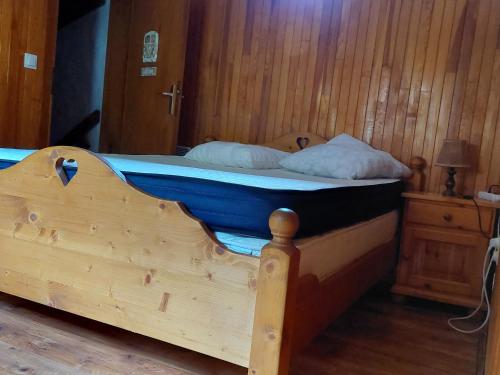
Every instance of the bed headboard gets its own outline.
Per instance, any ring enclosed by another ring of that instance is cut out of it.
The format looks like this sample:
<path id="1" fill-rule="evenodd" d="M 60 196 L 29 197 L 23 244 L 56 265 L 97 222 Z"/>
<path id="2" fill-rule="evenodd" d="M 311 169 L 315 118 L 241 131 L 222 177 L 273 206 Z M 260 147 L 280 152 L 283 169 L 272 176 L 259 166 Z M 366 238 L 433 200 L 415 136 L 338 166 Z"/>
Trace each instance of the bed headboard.
<path id="1" fill-rule="evenodd" d="M 321 144 L 327 143 L 327 139 L 312 133 L 304 132 L 294 132 L 278 138 L 268 143 L 264 144 L 265 146 L 277 149 L 288 152 L 296 152 L 309 147 Z"/>
<path id="2" fill-rule="evenodd" d="M 264 144 L 265 146 L 288 152 L 296 152 L 309 147 L 327 143 L 328 139 L 315 134 L 307 132 L 293 132 Z M 424 190 L 425 182 L 425 176 L 424 171 L 426 167 L 426 162 L 424 158 L 416 156 L 410 159 L 409 167 L 412 171 L 412 176 L 405 180 L 405 190 L 408 191 L 420 192 Z M 206 143 L 218 140 L 214 137 L 206 137 L 204 141 Z"/>
<path id="3" fill-rule="evenodd" d="M 309 147 L 321 144 L 327 143 L 327 139 L 315 134 L 307 132 L 293 132 L 269 142 L 262 144 L 265 146 L 288 152 L 296 152 Z M 204 138 L 204 143 L 212 142 L 218 140 L 217 138 L 210 136 Z"/>

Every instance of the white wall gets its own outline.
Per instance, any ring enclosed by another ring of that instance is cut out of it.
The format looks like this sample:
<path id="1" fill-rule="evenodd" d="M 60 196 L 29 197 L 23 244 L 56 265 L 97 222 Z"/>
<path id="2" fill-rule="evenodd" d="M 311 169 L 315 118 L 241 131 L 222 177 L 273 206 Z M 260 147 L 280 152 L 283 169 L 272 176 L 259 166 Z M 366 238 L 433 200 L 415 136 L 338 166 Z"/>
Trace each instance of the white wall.
<path id="1" fill-rule="evenodd" d="M 54 93 L 51 138 L 51 143 L 55 143 L 91 113 L 97 109 L 102 111 L 105 65 L 109 16 L 110 1 L 107 0 L 105 5 L 70 24 L 59 31 L 57 42 L 56 65 L 54 76 Z M 100 125 L 94 129 L 89 138 L 92 151 L 98 151 Z"/>

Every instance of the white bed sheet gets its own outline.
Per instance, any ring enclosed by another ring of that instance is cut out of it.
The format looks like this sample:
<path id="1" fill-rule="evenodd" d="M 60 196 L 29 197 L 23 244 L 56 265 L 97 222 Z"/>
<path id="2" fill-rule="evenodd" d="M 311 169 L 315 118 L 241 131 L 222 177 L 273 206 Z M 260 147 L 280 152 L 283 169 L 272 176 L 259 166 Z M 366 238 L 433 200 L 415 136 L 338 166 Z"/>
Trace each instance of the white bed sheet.
<path id="1" fill-rule="evenodd" d="M 171 175 L 203 179 L 268 189 L 310 191 L 333 188 L 352 186 L 368 186 L 395 182 L 395 179 L 382 179 L 358 180 L 336 179 L 305 175 L 300 173 L 291 172 L 284 169 L 258 170 L 228 167 L 192 161 L 180 156 L 148 155 L 126 155 L 100 154 L 115 170 L 127 173 L 136 173 L 160 175 Z M 9 161 L 19 161 L 32 154 L 35 150 L 0 149 L 0 160 Z"/>

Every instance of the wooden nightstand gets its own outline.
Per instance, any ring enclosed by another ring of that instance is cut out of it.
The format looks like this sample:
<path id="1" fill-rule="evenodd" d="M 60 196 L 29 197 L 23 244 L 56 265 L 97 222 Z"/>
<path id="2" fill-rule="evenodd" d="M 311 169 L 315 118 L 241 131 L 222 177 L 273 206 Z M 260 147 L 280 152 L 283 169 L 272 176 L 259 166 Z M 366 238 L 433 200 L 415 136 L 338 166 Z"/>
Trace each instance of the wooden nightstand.
<path id="1" fill-rule="evenodd" d="M 397 295 L 414 296 L 473 308 L 479 304 L 481 296 L 483 261 L 490 241 L 481 233 L 477 207 L 473 201 L 426 193 L 403 193 L 406 199 L 403 226 L 402 241 L 396 284 L 391 291 Z M 485 234 L 492 238 L 495 227 L 496 211 L 500 205 L 482 200 L 475 199 L 480 208 L 481 226 Z"/>

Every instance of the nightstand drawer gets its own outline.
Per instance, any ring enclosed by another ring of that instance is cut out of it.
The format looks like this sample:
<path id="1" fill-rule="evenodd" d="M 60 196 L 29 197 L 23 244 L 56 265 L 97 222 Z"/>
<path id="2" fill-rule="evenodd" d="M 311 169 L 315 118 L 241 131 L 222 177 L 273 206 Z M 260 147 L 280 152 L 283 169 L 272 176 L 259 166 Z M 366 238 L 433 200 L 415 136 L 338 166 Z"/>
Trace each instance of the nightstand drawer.
<path id="1" fill-rule="evenodd" d="M 462 229 L 479 232 L 480 230 L 478 214 L 476 207 L 466 207 L 455 205 L 429 203 L 422 201 L 409 200 L 407 208 L 407 220 L 410 222 L 428 225 L 450 228 Z M 486 233 L 490 233 L 493 220 L 494 210 L 487 208 L 480 208 L 481 216 L 482 228 Z"/>

